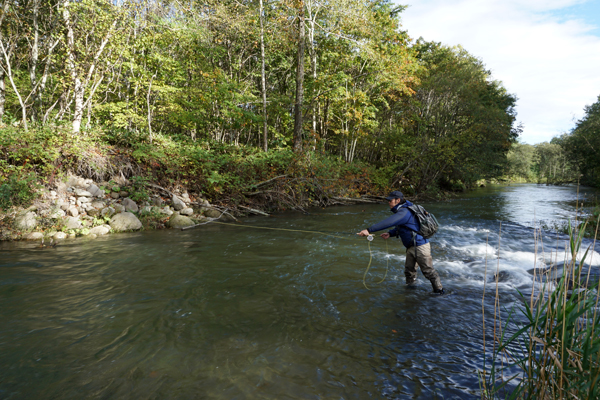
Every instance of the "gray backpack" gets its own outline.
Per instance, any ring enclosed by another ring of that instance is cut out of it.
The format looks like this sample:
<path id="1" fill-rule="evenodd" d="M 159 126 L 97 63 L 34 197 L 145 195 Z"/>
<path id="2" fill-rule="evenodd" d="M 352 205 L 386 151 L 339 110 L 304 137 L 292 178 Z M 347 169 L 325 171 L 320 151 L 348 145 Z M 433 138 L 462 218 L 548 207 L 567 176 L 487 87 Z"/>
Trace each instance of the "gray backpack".
<path id="1" fill-rule="evenodd" d="M 412 205 L 407 207 L 413 214 L 417 219 L 419 223 L 420 229 L 416 233 L 427 239 L 431 237 L 438 231 L 439 225 L 437 220 L 434 215 L 426 211 L 423 206 L 417 205 Z"/>

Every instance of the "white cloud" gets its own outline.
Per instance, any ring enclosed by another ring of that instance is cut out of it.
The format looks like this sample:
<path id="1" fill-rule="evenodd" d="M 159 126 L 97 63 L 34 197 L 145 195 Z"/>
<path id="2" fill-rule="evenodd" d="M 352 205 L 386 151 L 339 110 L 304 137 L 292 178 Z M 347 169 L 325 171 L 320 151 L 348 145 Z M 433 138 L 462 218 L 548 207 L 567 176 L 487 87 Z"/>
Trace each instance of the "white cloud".
<path id="1" fill-rule="evenodd" d="M 584 106 L 595 102 L 600 94 L 600 37 L 592 34 L 600 25 L 600 14 L 593 25 L 560 12 L 566 7 L 584 3 L 586 1 L 566 0 L 506 0 L 502 1 L 490 0 L 409 0 L 409 7 L 402 15 L 403 28 L 415 39 L 422 36 L 425 40 L 442 42 L 447 45 L 461 45 L 472 54 L 480 58 L 492 72 L 493 78 L 502 81 L 509 92 L 520 98 L 517 104 L 518 120 L 524 124 L 523 141 L 532 144 L 550 140 L 554 136 L 570 131 L 574 125 L 573 118 L 582 118 Z"/>

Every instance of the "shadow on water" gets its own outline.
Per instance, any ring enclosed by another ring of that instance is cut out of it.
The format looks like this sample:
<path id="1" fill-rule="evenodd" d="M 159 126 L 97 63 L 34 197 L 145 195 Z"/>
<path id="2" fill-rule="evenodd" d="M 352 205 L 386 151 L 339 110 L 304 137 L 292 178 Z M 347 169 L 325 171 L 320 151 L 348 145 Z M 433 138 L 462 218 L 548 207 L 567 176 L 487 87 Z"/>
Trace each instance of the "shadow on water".
<path id="1" fill-rule="evenodd" d="M 396 240 L 389 243 L 389 255 L 381 238 L 372 243 L 373 264 L 365 288 L 361 281 L 370 256 L 366 240 L 355 237 L 355 232 L 387 216 L 386 206 L 352 206 L 315 210 L 309 215 L 286 213 L 273 218 L 249 218 L 238 226 L 208 225 L 189 231 L 166 231 L 116 235 L 90 240 L 65 241 L 55 248 L 42 249 L 31 243 L 2 244 L 0 266 L 0 399 L 64 398 L 287 399 L 442 398 L 479 398 L 477 371 L 483 368 L 482 294 L 486 285 L 486 342 L 491 343 L 494 298 L 493 275 L 502 272 L 499 290 L 503 305 L 508 308 L 518 300 L 516 289 L 531 290 L 532 280 L 528 270 L 550 257 L 557 237 L 547 232 L 548 247 L 537 251 L 527 209 L 518 208 L 518 189 L 495 188 L 449 202 L 425 204 L 443 226 L 433 242 L 434 262 L 450 295 L 432 297 L 430 284 L 420 276 L 416 289 L 405 288 L 403 271 L 404 251 Z M 261 230 L 252 227 L 265 227 L 332 232 L 339 238 L 301 232 Z M 560 198 L 543 210 L 547 218 L 573 211 L 567 205 L 558 213 L 553 209 L 562 205 Z M 527 200 L 538 187 L 522 186 L 521 196 Z M 572 193 L 561 191 L 565 203 L 571 201 Z M 387 261 L 390 268 L 382 284 L 376 284 L 384 275 Z M 597 266 L 600 259 L 596 253 L 591 263 Z"/>

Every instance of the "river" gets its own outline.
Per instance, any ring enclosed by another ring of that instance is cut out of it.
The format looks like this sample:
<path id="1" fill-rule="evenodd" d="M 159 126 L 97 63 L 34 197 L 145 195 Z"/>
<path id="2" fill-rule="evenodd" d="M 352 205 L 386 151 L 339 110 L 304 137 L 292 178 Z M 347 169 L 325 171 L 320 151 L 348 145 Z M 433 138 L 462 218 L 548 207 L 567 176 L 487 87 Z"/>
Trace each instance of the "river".
<path id="1" fill-rule="evenodd" d="M 312 209 L 308 215 L 289 211 L 269 217 L 247 217 L 241 224 L 223 225 L 211 224 L 185 231 L 171 230 L 112 235 L 91 240 L 67 240 L 52 248 L 41 248 L 38 243 L 0 243 L 0 399 L 472 399 L 480 398 L 478 372 L 484 368 L 482 300 L 485 308 L 486 340 L 489 345 L 493 323 L 496 270 L 503 272 L 497 291 L 504 310 L 519 304 L 517 290 L 532 291 L 532 267 L 564 257 L 565 238 L 551 229 L 576 216 L 576 210 L 599 194 L 595 190 L 565 186 L 511 185 L 482 188 L 449 201 L 421 203 L 436 216 L 442 227 L 432 241 L 434 264 L 449 295 L 435 296 L 420 272 L 416 290 L 405 287 L 403 274 L 404 250 L 398 240 L 375 239 L 370 245 L 354 233 L 388 216 L 387 204 Z M 599 245 L 590 261 L 597 269 L 600 264 Z M 371 269 L 362 281 L 372 253 Z"/>

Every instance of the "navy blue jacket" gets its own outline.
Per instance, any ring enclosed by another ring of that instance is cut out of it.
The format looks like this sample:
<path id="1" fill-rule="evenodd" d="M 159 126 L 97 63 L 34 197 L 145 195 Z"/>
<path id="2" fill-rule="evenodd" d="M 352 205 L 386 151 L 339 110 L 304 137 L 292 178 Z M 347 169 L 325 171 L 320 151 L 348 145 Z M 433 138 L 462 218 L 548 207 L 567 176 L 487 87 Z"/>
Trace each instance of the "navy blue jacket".
<path id="1" fill-rule="evenodd" d="M 411 211 L 407 207 L 413 204 L 407 200 L 404 204 L 398 204 L 391 210 L 394 214 L 382 221 L 373 225 L 367 229 L 370 233 L 393 227 L 395 228 L 388 232 L 391 236 L 400 237 L 404 245 L 407 249 L 411 247 L 415 244 L 415 240 L 412 233 L 418 231 L 420 227 L 417 219 Z M 416 245 L 419 246 L 430 242 L 420 235 L 415 233 L 416 236 Z"/>

